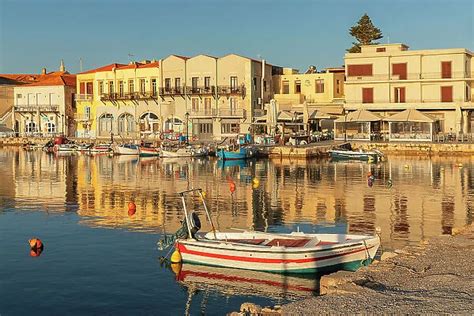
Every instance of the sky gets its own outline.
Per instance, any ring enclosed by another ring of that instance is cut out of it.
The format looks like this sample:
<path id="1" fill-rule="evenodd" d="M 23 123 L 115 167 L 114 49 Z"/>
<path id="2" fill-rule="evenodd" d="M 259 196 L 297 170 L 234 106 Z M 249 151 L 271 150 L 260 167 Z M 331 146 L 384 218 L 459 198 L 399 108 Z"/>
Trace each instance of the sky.
<path id="1" fill-rule="evenodd" d="M 154 0 L 0 0 L 0 73 L 39 73 L 44 66 L 50 71 L 57 70 L 63 58 L 67 69 L 71 73 L 79 72 L 81 58 L 84 71 L 115 62 L 125 63 L 147 59 L 160 59 L 172 54 L 191 56 L 202 53 L 217 56 L 234 53 L 254 58 L 262 58 L 275 65 L 306 70 L 310 64 L 320 69 L 343 65 L 345 50 L 350 47 L 353 40 L 348 31 L 364 13 L 368 14 L 375 25 L 381 29 L 384 36 L 380 43 L 406 43 L 411 49 L 464 48 L 474 51 L 474 0 L 468 0 L 305 0 Z"/>

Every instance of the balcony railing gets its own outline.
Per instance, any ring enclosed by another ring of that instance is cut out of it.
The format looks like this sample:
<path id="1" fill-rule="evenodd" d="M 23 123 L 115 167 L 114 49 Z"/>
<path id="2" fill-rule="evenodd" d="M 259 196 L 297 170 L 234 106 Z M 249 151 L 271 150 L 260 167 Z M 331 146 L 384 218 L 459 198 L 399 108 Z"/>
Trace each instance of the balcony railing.
<path id="1" fill-rule="evenodd" d="M 199 117 L 215 117 L 217 112 L 215 109 L 203 109 L 205 110 L 191 111 L 190 112 L 190 117 L 194 118 Z"/>
<path id="2" fill-rule="evenodd" d="M 159 96 L 157 92 L 133 92 L 131 93 L 120 93 L 116 94 L 116 100 L 140 100 L 155 99 Z"/>
<path id="3" fill-rule="evenodd" d="M 451 72 L 451 74 L 444 74 L 441 72 L 434 72 L 430 73 L 407 73 L 406 76 L 402 76 L 393 74 L 375 74 L 371 76 L 347 76 L 346 82 L 361 81 L 386 81 L 409 80 L 423 80 L 446 79 L 468 79 L 472 77 L 471 73 L 459 72 Z"/>
<path id="4" fill-rule="evenodd" d="M 113 101 L 118 99 L 116 98 L 120 95 L 117 93 L 103 93 L 102 95 L 101 93 L 100 100 L 103 101 Z"/>
<path id="5" fill-rule="evenodd" d="M 91 115 L 89 114 L 75 114 L 74 116 L 74 120 L 78 122 L 88 122 L 92 121 Z"/>
<path id="6" fill-rule="evenodd" d="M 197 87 L 186 87 L 186 93 L 189 95 L 214 95 L 216 90 L 214 86 L 204 87 L 206 86 L 199 86 Z"/>
<path id="7" fill-rule="evenodd" d="M 220 117 L 229 117 L 240 118 L 244 118 L 246 113 L 245 109 L 236 109 L 224 108 L 220 108 L 222 109 L 218 109 L 217 116 Z"/>
<path id="8" fill-rule="evenodd" d="M 48 104 L 46 105 L 15 105 L 14 108 L 15 112 L 28 112 L 30 113 L 39 111 L 40 112 L 59 112 L 59 105 L 52 105 Z"/>
<path id="9" fill-rule="evenodd" d="M 91 94 L 76 94 L 75 97 L 75 101 L 92 101 L 93 97 L 93 95 Z"/>
<path id="10" fill-rule="evenodd" d="M 163 87 L 159 89 L 159 95 L 162 96 L 167 96 L 184 95 L 185 93 L 185 87 L 183 86 L 181 87 Z"/>
<path id="11" fill-rule="evenodd" d="M 245 95 L 246 90 L 244 85 L 239 85 L 241 86 L 218 86 L 218 94 L 221 95 L 241 95 L 243 98 Z"/>
<path id="12" fill-rule="evenodd" d="M 364 105 L 376 104 L 385 103 L 397 104 L 414 103 L 444 103 L 465 102 L 469 102 L 471 101 L 467 101 L 463 98 L 453 98 L 452 101 L 442 101 L 441 98 L 425 98 L 423 99 L 407 99 L 403 102 L 395 102 L 395 100 L 382 99 L 380 100 L 376 99 L 371 103 L 364 103 Z M 361 99 L 346 99 L 346 104 L 352 104 L 356 103 L 357 104 L 363 103 Z"/>

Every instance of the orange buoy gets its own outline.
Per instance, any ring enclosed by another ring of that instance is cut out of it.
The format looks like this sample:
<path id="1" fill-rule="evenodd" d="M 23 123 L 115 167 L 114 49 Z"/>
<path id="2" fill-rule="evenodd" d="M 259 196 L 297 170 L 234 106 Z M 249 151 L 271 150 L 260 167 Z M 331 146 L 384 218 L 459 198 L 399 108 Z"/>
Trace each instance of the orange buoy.
<path id="1" fill-rule="evenodd" d="M 29 240 L 29 243 L 30 247 L 32 250 L 41 249 L 44 247 L 42 241 L 38 238 L 33 238 Z"/>
<path id="2" fill-rule="evenodd" d="M 39 257 L 41 254 L 43 250 L 42 249 L 44 248 L 38 248 L 34 250 L 32 248 L 30 251 L 30 256 L 33 257 Z"/>
<path id="3" fill-rule="evenodd" d="M 236 186 L 234 182 L 230 182 L 232 183 L 229 183 L 230 192 L 232 193 L 235 192 L 236 188 Z"/>
<path id="4" fill-rule="evenodd" d="M 128 214 L 129 216 L 133 216 L 136 212 L 136 204 L 132 201 L 128 203 Z"/>

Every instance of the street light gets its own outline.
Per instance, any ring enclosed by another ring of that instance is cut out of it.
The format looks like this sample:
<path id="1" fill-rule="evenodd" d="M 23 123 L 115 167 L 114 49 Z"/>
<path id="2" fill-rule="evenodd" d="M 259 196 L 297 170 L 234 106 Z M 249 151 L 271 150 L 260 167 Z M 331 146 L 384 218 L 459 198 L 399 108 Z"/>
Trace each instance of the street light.
<path id="1" fill-rule="evenodd" d="M 189 113 L 187 112 L 185 113 L 186 121 L 186 144 L 189 145 Z"/>

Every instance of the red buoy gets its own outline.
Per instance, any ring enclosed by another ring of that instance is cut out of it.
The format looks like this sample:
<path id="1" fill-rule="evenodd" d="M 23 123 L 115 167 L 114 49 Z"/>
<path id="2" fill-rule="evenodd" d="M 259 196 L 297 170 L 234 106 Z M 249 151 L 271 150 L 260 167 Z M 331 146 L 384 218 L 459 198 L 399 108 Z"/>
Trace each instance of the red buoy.
<path id="1" fill-rule="evenodd" d="M 229 183 L 230 192 L 232 193 L 235 192 L 236 188 L 236 186 L 234 182 L 230 182 L 232 183 Z"/>
<path id="2" fill-rule="evenodd" d="M 33 238 L 29 240 L 30 250 L 30 256 L 35 257 L 36 257 L 40 256 L 44 248 L 44 245 L 42 241 L 38 238 Z"/>
<path id="3" fill-rule="evenodd" d="M 136 212 L 136 204 L 132 201 L 128 203 L 128 214 L 129 216 L 133 216 Z"/>

